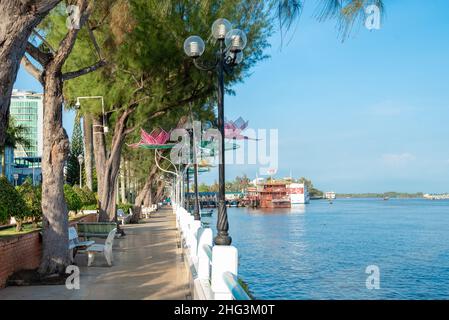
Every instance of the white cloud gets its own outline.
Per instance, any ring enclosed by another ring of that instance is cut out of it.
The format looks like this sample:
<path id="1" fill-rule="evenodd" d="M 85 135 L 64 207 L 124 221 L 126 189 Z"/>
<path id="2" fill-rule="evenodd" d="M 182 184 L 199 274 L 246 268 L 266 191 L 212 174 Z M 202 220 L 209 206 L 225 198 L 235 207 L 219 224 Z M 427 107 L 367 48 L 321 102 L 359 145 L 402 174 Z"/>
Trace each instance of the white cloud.
<path id="1" fill-rule="evenodd" d="M 382 157 L 382 162 L 387 165 L 392 166 L 402 166 L 407 164 L 410 162 L 415 160 L 416 158 L 413 154 L 407 153 L 402 153 L 400 154 L 383 154 Z"/>

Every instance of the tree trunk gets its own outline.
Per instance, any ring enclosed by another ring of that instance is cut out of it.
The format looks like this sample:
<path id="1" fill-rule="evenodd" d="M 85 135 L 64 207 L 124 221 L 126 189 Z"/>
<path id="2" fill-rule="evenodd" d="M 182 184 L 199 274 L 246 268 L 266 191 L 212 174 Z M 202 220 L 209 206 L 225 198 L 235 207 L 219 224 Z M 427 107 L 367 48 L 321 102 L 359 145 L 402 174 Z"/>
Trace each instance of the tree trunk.
<path id="1" fill-rule="evenodd" d="M 44 109 L 43 134 L 42 179 L 43 177 L 42 190 L 43 230 L 43 254 L 40 267 L 39 272 L 43 274 L 65 273 L 66 266 L 70 263 L 68 247 L 68 211 L 64 196 L 64 181 L 63 168 L 69 152 L 69 140 L 67 134 L 62 125 L 63 87 L 62 75 L 58 69 L 54 70 L 52 65 L 48 65 L 44 80 Z"/>
<path id="2" fill-rule="evenodd" d="M 103 174 L 105 166 L 106 160 L 106 144 L 102 126 L 103 127 L 102 116 L 96 116 L 92 118 L 93 122 L 93 146 L 95 163 L 97 176 L 97 190 L 98 198 L 100 202 L 103 194 L 103 178 L 104 178 Z"/>
<path id="3" fill-rule="evenodd" d="M 123 156 L 121 160 L 120 171 L 120 191 L 121 203 L 126 203 L 126 195 L 125 176 L 125 167 L 123 158 Z"/>
<path id="4" fill-rule="evenodd" d="M 151 188 L 152 190 L 153 183 L 152 183 L 149 190 L 148 191 L 145 197 L 143 204 L 144 207 L 149 207 L 152 203 L 152 192 Z"/>
<path id="5" fill-rule="evenodd" d="M 68 156 L 70 146 L 68 136 L 62 125 L 63 87 L 64 75 L 62 69 L 75 44 L 80 29 L 73 28 L 68 31 L 54 54 L 46 54 L 42 52 L 49 59 L 43 63 L 44 71 L 42 78 L 44 88 L 43 143 L 42 168 L 42 203 L 43 217 L 42 221 L 43 229 L 42 246 L 43 250 L 39 273 L 44 274 L 65 274 L 66 268 L 70 262 L 68 244 L 68 211 L 64 196 L 64 179 L 63 168 Z M 91 11 L 92 7 L 88 7 L 88 0 L 78 0 L 77 5 L 83 14 L 80 24 L 80 28 L 86 22 Z M 41 4 L 49 1 L 41 0 Z"/>
<path id="6" fill-rule="evenodd" d="M 14 0 L 6 0 L 0 2 L 0 59 L 1 63 L 0 74 L 0 147 L 4 145 L 6 131 L 9 115 L 10 100 L 13 88 L 21 60 L 25 53 L 27 43 L 32 31 L 42 20 L 61 0 L 32 1 Z"/>
<path id="7" fill-rule="evenodd" d="M 165 182 L 161 180 L 162 181 L 158 181 L 156 194 L 155 197 L 155 202 L 158 203 L 162 200 L 162 197 L 164 193 L 165 183 Z"/>
<path id="8" fill-rule="evenodd" d="M 85 163 L 86 181 L 86 185 L 92 192 L 93 188 L 93 145 L 92 141 L 93 139 L 92 124 L 92 120 L 91 115 L 87 114 L 83 117 L 84 138 L 85 150 Z"/>
<path id="9" fill-rule="evenodd" d="M 3 149 L 2 151 L 0 147 L 1 157 L 1 176 L 4 177 L 6 176 L 6 145 Z"/>
<path id="10" fill-rule="evenodd" d="M 147 179 L 143 187 L 137 196 L 134 203 L 133 211 L 133 215 L 131 219 L 131 223 L 138 223 L 138 222 L 140 218 L 142 205 L 144 204 L 144 201 L 147 196 L 151 191 L 151 189 L 153 182 L 154 177 L 158 169 L 156 165 L 153 165 L 151 169 Z"/>
<path id="11" fill-rule="evenodd" d="M 102 182 L 102 192 L 101 197 L 99 194 L 100 204 L 99 202 L 100 208 L 99 221 L 116 221 L 116 194 L 117 178 L 120 166 L 121 154 L 122 149 L 127 133 L 126 128 L 126 124 L 129 117 L 138 105 L 131 105 L 118 118 L 115 126 L 111 150 L 108 158 L 103 166 L 104 170 L 102 171 L 97 171 L 103 173 Z M 96 170 L 99 170 L 98 166 Z"/>
<path id="12" fill-rule="evenodd" d="M 127 203 L 131 203 L 131 192 L 130 173 L 130 162 L 129 160 L 125 160 L 125 176 L 126 194 L 126 201 Z"/>

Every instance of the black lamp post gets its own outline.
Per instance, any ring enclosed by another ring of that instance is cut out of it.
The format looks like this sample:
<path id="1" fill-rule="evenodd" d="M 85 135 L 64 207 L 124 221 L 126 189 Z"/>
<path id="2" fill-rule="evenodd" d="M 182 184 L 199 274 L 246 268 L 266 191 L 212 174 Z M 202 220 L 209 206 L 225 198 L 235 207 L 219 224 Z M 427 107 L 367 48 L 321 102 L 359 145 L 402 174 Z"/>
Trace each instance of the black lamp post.
<path id="1" fill-rule="evenodd" d="M 190 145 L 191 155 L 190 159 L 193 164 L 194 176 L 194 191 L 195 195 L 194 202 L 194 210 L 193 215 L 195 220 L 201 220 L 200 209 L 199 197 L 198 184 L 198 172 L 197 153 L 197 149 L 195 144 L 195 140 L 194 129 L 192 128 L 193 129 L 188 129 L 190 136 Z M 189 180 L 189 168 L 187 171 L 187 176 Z"/>
<path id="2" fill-rule="evenodd" d="M 217 87 L 218 93 L 218 128 L 221 135 L 221 140 L 219 146 L 219 181 L 217 235 L 214 240 L 216 245 L 231 245 L 232 239 L 228 233 L 229 227 L 225 199 L 225 139 L 224 116 L 224 78 L 225 72 L 230 72 L 234 66 L 240 63 L 243 59 L 243 50 L 246 46 L 247 40 L 245 33 L 238 29 L 232 29 L 231 23 L 225 19 L 219 19 L 212 25 L 212 35 L 217 40 L 219 49 L 217 50 L 216 59 L 212 64 L 206 65 L 197 60 L 204 53 L 205 47 L 205 42 L 198 36 L 192 36 L 186 39 L 184 46 L 184 50 L 187 55 L 192 58 L 196 67 L 201 70 L 206 71 L 216 70 L 218 81 Z"/>

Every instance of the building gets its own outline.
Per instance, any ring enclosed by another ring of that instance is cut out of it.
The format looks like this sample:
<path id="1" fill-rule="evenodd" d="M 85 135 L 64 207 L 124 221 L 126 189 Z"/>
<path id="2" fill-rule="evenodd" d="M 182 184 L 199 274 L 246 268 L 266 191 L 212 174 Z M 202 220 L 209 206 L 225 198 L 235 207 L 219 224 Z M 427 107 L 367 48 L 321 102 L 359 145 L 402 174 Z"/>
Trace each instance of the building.
<path id="1" fill-rule="evenodd" d="M 14 183 L 14 175 L 13 177 L 14 171 L 14 151 L 12 147 L 7 146 L 5 147 L 4 156 L 4 164 L 5 176 L 10 183 Z"/>
<path id="2" fill-rule="evenodd" d="M 40 184 L 42 180 L 41 169 L 41 163 L 43 148 L 43 95 L 35 92 L 14 90 L 11 98 L 10 115 L 14 120 L 16 125 L 21 125 L 27 129 L 26 137 L 30 142 L 30 146 L 25 147 L 21 145 L 16 146 L 13 156 L 13 165 L 5 171 L 9 172 L 8 180 L 12 183 L 20 185 L 28 178 L 32 178 L 33 184 Z M 8 160 L 11 164 L 11 159 Z"/>
<path id="3" fill-rule="evenodd" d="M 43 148 L 43 95 L 35 92 L 22 91 L 14 90 L 11 98 L 10 115 L 14 120 L 17 125 L 21 125 L 28 129 L 27 137 L 32 144 L 26 148 L 18 145 L 13 155 L 17 158 L 24 157 L 41 157 Z"/>

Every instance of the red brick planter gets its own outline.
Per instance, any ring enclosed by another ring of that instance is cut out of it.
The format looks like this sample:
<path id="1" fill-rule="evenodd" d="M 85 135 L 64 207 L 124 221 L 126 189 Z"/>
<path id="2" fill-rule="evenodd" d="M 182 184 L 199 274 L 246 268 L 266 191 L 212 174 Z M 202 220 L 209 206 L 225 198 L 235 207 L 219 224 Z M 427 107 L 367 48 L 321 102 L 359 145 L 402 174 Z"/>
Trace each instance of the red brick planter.
<path id="1" fill-rule="evenodd" d="M 0 288 L 4 287 L 9 276 L 18 271 L 29 269 L 35 269 L 40 265 L 42 247 L 39 230 L 38 230 L 22 235 L 3 237 L 0 238 Z M 97 222 L 97 214 L 91 214 L 69 222 L 70 226 L 75 226 L 79 222 Z"/>

